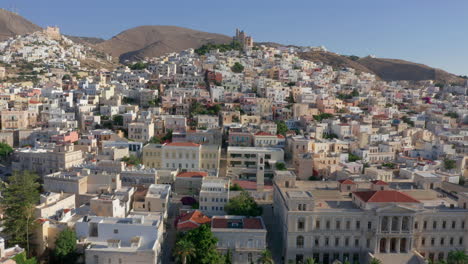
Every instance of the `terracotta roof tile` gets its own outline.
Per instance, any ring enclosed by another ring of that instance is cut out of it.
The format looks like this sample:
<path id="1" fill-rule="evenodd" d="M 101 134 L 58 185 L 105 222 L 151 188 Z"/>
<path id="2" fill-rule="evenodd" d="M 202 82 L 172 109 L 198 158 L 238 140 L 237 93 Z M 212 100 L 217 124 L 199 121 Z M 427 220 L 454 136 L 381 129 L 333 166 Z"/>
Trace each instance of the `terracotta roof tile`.
<path id="1" fill-rule="evenodd" d="M 244 218 L 243 221 L 243 228 L 246 229 L 263 229 L 263 226 L 261 221 L 260 218 Z"/>
<path id="2" fill-rule="evenodd" d="M 186 214 L 182 216 L 179 220 L 177 224 L 177 229 L 180 230 L 186 230 L 196 228 L 201 225 L 204 224 L 209 223 L 211 222 L 211 218 L 205 215 L 200 211 L 196 210 L 194 211 Z"/>
<path id="3" fill-rule="evenodd" d="M 270 133 L 261 131 L 254 134 L 257 136 L 274 136 Z"/>
<path id="4" fill-rule="evenodd" d="M 201 145 L 196 143 L 190 142 L 173 142 L 171 143 L 167 143 L 164 145 L 168 146 L 185 147 L 198 147 Z"/>
<path id="5" fill-rule="evenodd" d="M 349 179 L 344 179 L 346 180 L 339 180 L 338 182 L 341 184 L 357 184 L 355 182 Z"/>
<path id="6" fill-rule="evenodd" d="M 375 180 L 370 182 L 376 185 L 389 185 L 389 184 L 383 181 L 379 180 Z"/>
<path id="7" fill-rule="evenodd" d="M 365 202 L 378 203 L 420 203 L 419 201 L 408 195 L 394 190 L 382 190 L 378 191 L 368 191 L 354 192 L 353 194 Z"/>
<path id="8" fill-rule="evenodd" d="M 207 172 L 182 172 L 176 177 L 196 178 L 199 178 L 208 176 Z"/>

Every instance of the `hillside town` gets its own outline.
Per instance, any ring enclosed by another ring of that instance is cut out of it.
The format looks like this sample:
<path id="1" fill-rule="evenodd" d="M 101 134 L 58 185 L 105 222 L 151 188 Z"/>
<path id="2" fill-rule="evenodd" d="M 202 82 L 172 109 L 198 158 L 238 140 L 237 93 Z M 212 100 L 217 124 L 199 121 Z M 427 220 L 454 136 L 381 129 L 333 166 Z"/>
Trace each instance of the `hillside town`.
<path id="1" fill-rule="evenodd" d="M 155 263 L 335 263 L 467 263 L 452 261 L 468 250 L 468 134 L 468 82 L 456 84 L 427 81 L 385 81 L 373 74 L 302 59 L 299 53 L 326 47 L 286 47 L 255 43 L 253 37 L 238 29 L 229 44 L 211 44 L 159 57 L 146 58 L 110 68 L 111 56 L 74 42 L 61 34 L 58 27 L 49 27 L 41 31 L 0 42 L 0 137 L 2 213 L 0 248 L 0 263 L 21 263 L 18 256 L 36 259 L 37 263 L 88 263 L 92 264 Z M 103 63 L 98 67 L 84 66 L 83 61 L 89 58 Z"/>

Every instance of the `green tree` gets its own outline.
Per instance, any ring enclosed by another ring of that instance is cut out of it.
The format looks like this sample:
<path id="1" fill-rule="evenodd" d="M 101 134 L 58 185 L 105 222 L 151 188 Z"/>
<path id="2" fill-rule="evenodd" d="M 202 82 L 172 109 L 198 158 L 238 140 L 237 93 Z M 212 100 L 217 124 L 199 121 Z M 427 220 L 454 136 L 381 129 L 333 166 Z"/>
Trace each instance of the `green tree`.
<path id="1" fill-rule="evenodd" d="M 444 115 L 446 116 L 457 119 L 459 116 L 456 112 L 449 112 Z"/>
<path id="2" fill-rule="evenodd" d="M 236 182 L 235 184 L 230 186 L 230 190 L 233 191 L 240 191 L 244 189 L 238 184 Z"/>
<path id="3" fill-rule="evenodd" d="M 306 257 L 304 264 L 318 264 L 314 258 L 309 258 L 311 257 L 307 258 Z"/>
<path id="4" fill-rule="evenodd" d="M 193 243 L 190 241 L 186 239 L 181 239 L 176 243 L 174 251 L 174 254 L 180 263 L 181 262 L 182 264 L 186 264 L 189 259 L 190 261 L 190 258 L 194 257 L 196 253 L 196 250 Z"/>
<path id="5" fill-rule="evenodd" d="M 1 202 L 4 212 L 4 231 L 10 239 L 8 241 L 11 246 L 17 244 L 29 251 L 30 238 L 33 231 L 36 226 L 34 220 L 34 208 L 39 199 L 39 191 L 38 175 L 28 171 L 15 171 L 9 179 L 9 184 L 2 186 L 1 191 L 2 195 Z"/>
<path id="6" fill-rule="evenodd" d="M 282 162 L 277 162 L 275 165 L 276 170 L 284 171 L 287 170 L 286 165 Z"/>
<path id="7" fill-rule="evenodd" d="M 352 153 L 349 153 L 348 156 L 348 160 L 349 162 L 353 162 L 361 159 L 360 157 Z"/>
<path id="8" fill-rule="evenodd" d="M 182 240 L 186 240 L 193 244 L 195 251 L 194 255 L 186 262 L 192 264 L 200 264 L 223 263 L 223 257 L 217 250 L 216 246 L 218 239 L 213 235 L 209 226 L 207 225 L 201 225 L 200 227 L 191 230 L 184 234 L 179 237 L 179 241 Z"/>
<path id="9" fill-rule="evenodd" d="M 251 216 L 260 216 L 262 213 L 262 209 L 249 194 L 247 191 L 241 191 L 240 195 L 233 198 L 229 200 L 229 202 L 225 205 L 225 209 L 226 213 L 230 215 Z"/>
<path id="10" fill-rule="evenodd" d="M 25 252 L 23 252 L 19 254 L 12 258 L 18 264 L 36 264 L 38 263 L 35 257 L 31 258 L 28 259 Z"/>
<path id="11" fill-rule="evenodd" d="M 244 67 L 241 63 L 237 62 L 231 67 L 231 70 L 236 73 L 242 73 L 244 71 Z"/>
<path id="12" fill-rule="evenodd" d="M 276 122 L 277 128 L 277 134 L 279 135 L 281 135 L 285 136 L 287 131 L 289 130 L 286 124 L 283 120 L 280 120 Z"/>
<path id="13" fill-rule="evenodd" d="M 170 129 L 169 128 L 166 132 L 166 133 L 161 139 L 162 142 L 167 141 L 167 140 L 172 141 L 173 135 L 173 131 Z"/>
<path id="14" fill-rule="evenodd" d="M 159 137 L 155 136 L 153 136 L 149 141 L 149 143 L 156 144 L 161 144 L 161 139 Z"/>
<path id="15" fill-rule="evenodd" d="M 113 117 L 113 123 L 118 126 L 123 126 L 123 116 L 121 115 L 116 115 L 114 116 Z"/>
<path id="16" fill-rule="evenodd" d="M 414 127 L 415 124 L 414 121 L 412 121 L 409 117 L 405 116 L 404 116 L 400 119 L 402 119 L 402 121 L 406 123 L 412 127 Z"/>
<path id="17" fill-rule="evenodd" d="M 76 249 L 77 239 L 75 231 L 68 228 L 62 231 L 58 236 L 56 241 L 56 245 L 54 251 L 54 255 L 58 263 L 75 263 L 77 255 L 76 254 Z"/>
<path id="18" fill-rule="evenodd" d="M 316 120 L 320 122 L 325 119 L 332 118 L 333 116 L 332 114 L 326 113 L 322 113 L 318 115 L 314 115 L 313 118 Z"/>
<path id="19" fill-rule="evenodd" d="M 12 147 L 5 143 L 0 143 L 0 157 L 3 158 L 4 158 L 13 152 L 13 148 Z"/>
<path id="20" fill-rule="evenodd" d="M 447 158 L 445 159 L 444 160 L 444 168 L 447 170 L 455 169 L 456 167 L 456 162 L 457 161 L 453 160 Z"/>
<path id="21" fill-rule="evenodd" d="M 369 263 L 370 264 L 382 264 L 382 261 L 376 258 L 372 258 Z"/>
<path id="22" fill-rule="evenodd" d="M 387 163 L 382 163 L 383 168 L 384 167 L 388 167 L 386 168 L 392 169 L 396 168 L 396 164 L 391 162 Z"/>
<path id="23" fill-rule="evenodd" d="M 274 264 L 274 263 L 271 252 L 267 249 L 262 251 L 259 260 L 258 258 L 258 263 L 263 264 Z"/>
<path id="24" fill-rule="evenodd" d="M 224 264 L 232 264 L 232 253 L 230 249 L 228 249 L 224 257 L 225 257 Z"/>
<path id="25" fill-rule="evenodd" d="M 148 65 L 142 62 L 139 62 L 132 64 L 130 67 L 131 70 L 141 70 L 146 69 L 147 66 Z"/>
<path id="26" fill-rule="evenodd" d="M 121 159 L 124 162 L 130 165 L 137 165 L 141 164 L 141 159 L 140 159 L 134 155 L 129 155 L 131 156 L 126 156 Z"/>
<path id="27" fill-rule="evenodd" d="M 449 252 L 448 256 L 448 260 L 447 258 L 449 264 L 464 264 L 468 263 L 468 255 L 462 250 L 455 250 L 457 251 L 453 251 Z"/>
<path id="28" fill-rule="evenodd" d="M 333 133 L 323 133 L 323 138 L 326 139 L 337 139 L 338 137 L 339 136 Z"/>

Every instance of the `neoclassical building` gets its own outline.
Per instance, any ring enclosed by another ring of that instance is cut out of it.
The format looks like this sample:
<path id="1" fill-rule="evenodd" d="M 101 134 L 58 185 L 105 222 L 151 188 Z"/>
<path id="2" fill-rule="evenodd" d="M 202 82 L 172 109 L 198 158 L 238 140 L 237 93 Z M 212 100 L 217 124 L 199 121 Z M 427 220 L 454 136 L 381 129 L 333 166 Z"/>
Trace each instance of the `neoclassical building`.
<path id="1" fill-rule="evenodd" d="M 463 198 L 455 199 L 446 195 L 439 190 L 425 190 L 409 188 L 405 190 L 400 190 L 376 188 L 375 183 L 364 183 L 356 186 L 357 188 L 350 191 L 341 187 L 339 182 L 295 181 L 295 176 L 283 174 L 275 178 L 274 189 L 274 212 L 277 228 L 281 234 L 284 261 L 294 260 L 298 264 L 310 256 L 320 263 L 331 263 L 336 260 L 358 263 L 365 263 L 374 256 L 384 263 L 423 263 L 424 259 L 446 260 L 449 252 L 455 250 L 467 250 L 467 233 L 466 224 L 468 213 Z"/>

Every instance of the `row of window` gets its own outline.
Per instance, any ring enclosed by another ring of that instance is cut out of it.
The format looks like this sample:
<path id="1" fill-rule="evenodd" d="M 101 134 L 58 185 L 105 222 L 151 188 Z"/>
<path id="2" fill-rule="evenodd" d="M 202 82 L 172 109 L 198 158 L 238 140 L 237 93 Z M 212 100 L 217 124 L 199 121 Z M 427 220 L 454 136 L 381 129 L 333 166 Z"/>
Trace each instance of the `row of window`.
<path id="1" fill-rule="evenodd" d="M 211 211 L 224 211 L 224 207 L 222 206 L 211 206 L 211 207 Z M 200 210 L 210 210 L 209 208 L 210 208 L 209 206 L 200 206 Z"/>
<path id="2" fill-rule="evenodd" d="M 320 237 L 315 237 L 313 243 L 314 247 L 327 246 L 333 246 L 358 247 L 360 246 L 360 242 L 359 238 L 355 238 L 353 241 L 351 237 L 346 237 L 342 238 L 340 237 L 336 237 L 332 240 L 330 237 L 326 236 L 321 240 Z M 305 241 L 304 236 L 300 235 L 296 237 L 296 247 L 299 248 L 304 248 L 305 244 Z M 367 239 L 366 243 L 366 247 L 369 248 L 370 246 L 370 239 Z M 330 244 L 330 242 L 333 242 L 333 245 Z M 322 241 L 322 243 L 319 242 Z"/>
<path id="3" fill-rule="evenodd" d="M 451 237 L 449 238 L 441 237 L 438 242 L 438 246 L 444 246 L 448 245 L 450 246 L 454 246 L 456 239 L 457 238 Z M 426 239 L 426 237 L 422 237 L 420 243 L 421 246 L 436 246 L 436 238 L 433 237 L 429 239 Z M 458 241 L 458 245 L 462 246 L 464 241 L 464 239 L 463 237 L 459 237 L 457 243 Z"/>
<path id="4" fill-rule="evenodd" d="M 227 202 L 227 198 L 218 198 L 212 197 L 211 200 L 211 202 Z M 206 197 L 201 197 L 200 200 L 200 202 L 208 202 L 208 198 Z"/>
<path id="5" fill-rule="evenodd" d="M 450 227 L 452 229 L 456 229 L 457 227 L 457 221 L 453 220 L 450 222 L 450 226 L 449 223 L 449 222 L 444 220 L 444 221 L 441 222 L 440 226 L 442 229 L 446 229 Z M 439 226 L 438 221 L 434 220 L 433 222 L 432 220 L 432 229 L 436 230 Z M 424 230 L 428 229 L 428 221 L 423 221 L 423 230 Z M 459 228 L 464 229 L 465 227 L 465 221 L 461 221 L 459 227 Z M 415 222 L 415 227 L 413 228 L 418 229 L 419 227 L 418 222 Z"/>
<path id="6" fill-rule="evenodd" d="M 341 230 L 344 226 L 344 230 L 351 230 L 352 223 L 350 220 L 346 221 L 343 226 L 341 220 L 336 220 L 334 225 L 334 229 L 337 230 Z M 297 229 L 301 231 L 304 231 L 305 227 L 305 219 L 300 217 L 297 221 Z M 330 230 L 332 229 L 332 225 L 330 220 L 326 220 L 328 221 L 325 221 L 324 229 L 326 230 Z M 361 223 L 359 220 L 355 221 L 353 226 L 358 231 L 361 227 Z M 307 204 L 298 204 L 298 209 L 299 211 L 303 211 L 307 210 L 306 205 Z M 321 225 L 322 224 L 320 220 L 316 220 L 315 225 L 315 229 L 323 229 Z M 367 223 L 368 229 L 372 229 L 372 222 L 370 221 Z"/>

